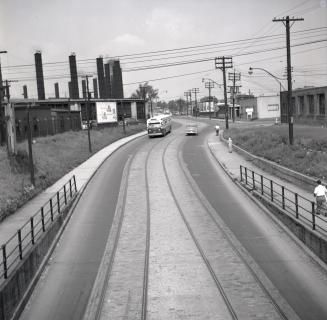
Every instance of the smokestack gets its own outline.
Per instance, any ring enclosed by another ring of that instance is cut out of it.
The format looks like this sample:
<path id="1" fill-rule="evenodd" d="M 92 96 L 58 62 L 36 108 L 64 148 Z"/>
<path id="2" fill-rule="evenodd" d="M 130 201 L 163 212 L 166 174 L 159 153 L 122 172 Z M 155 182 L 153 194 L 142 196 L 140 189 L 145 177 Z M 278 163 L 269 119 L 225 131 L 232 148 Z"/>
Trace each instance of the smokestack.
<path id="1" fill-rule="evenodd" d="M 123 88 L 122 75 L 122 71 L 120 67 L 120 62 L 119 60 L 115 60 L 114 62 L 113 60 L 113 65 L 112 70 L 113 68 L 112 83 L 112 97 L 115 98 L 122 98 L 124 97 Z"/>
<path id="2" fill-rule="evenodd" d="M 106 92 L 106 98 L 110 98 L 112 97 L 111 88 L 111 75 L 110 68 L 110 64 L 109 62 L 105 64 L 104 63 L 105 76 Z"/>
<path id="3" fill-rule="evenodd" d="M 55 90 L 55 98 L 58 99 L 59 99 L 60 95 L 59 94 L 59 84 L 57 83 L 54 84 Z"/>
<path id="4" fill-rule="evenodd" d="M 86 80 L 82 80 L 82 93 L 84 100 L 86 97 Z"/>
<path id="5" fill-rule="evenodd" d="M 38 99 L 41 100 L 45 100 L 45 96 L 44 81 L 43 73 L 42 58 L 40 50 L 35 53 L 35 61 L 36 75 L 37 85 Z"/>
<path id="6" fill-rule="evenodd" d="M 27 85 L 24 85 L 23 88 L 23 95 L 24 99 L 28 99 L 28 96 Z"/>
<path id="7" fill-rule="evenodd" d="M 99 95 L 101 99 L 107 98 L 106 97 L 106 89 L 104 75 L 103 59 L 104 58 L 100 57 L 96 59 L 97 69 L 98 79 L 99 91 Z"/>
<path id="8" fill-rule="evenodd" d="M 94 98 L 97 99 L 98 99 L 98 88 L 97 79 L 95 78 L 93 78 L 93 86 Z"/>
<path id="9" fill-rule="evenodd" d="M 72 53 L 69 57 L 70 72 L 71 78 L 72 94 L 71 98 L 78 99 L 79 97 L 79 93 L 78 80 L 77 71 L 76 58 L 75 53 Z"/>
<path id="10" fill-rule="evenodd" d="M 72 86 L 70 80 L 68 83 L 69 97 L 72 98 Z"/>

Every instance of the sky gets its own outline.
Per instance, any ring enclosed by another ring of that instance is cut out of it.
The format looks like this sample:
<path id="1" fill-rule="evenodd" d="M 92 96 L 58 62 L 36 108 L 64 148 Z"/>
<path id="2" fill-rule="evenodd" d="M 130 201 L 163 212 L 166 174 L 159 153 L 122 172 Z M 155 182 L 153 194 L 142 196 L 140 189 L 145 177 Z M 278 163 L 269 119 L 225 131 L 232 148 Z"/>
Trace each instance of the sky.
<path id="1" fill-rule="evenodd" d="M 274 78 L 262 70 L 254 69 L 252 75 L 248 74 L 249 67 L 265 69 L 275 76 L 282 79 L 286 77 L 286 29 L 282 22 L 272 22 L 273 18 L 282 18 L 287 16 L 305 19 L 293 23 L 291 30 L 291 56 L 293 71 L 293 88 L 308 86 L 327 86 L 327 0 L 225 0 L 92 0 L 0 0 L 0 49 L 8 52 L 0 55 L 3 79 L 17 80 L 11 83 L 11 97 L 22 98 L 23 85 L 27 85 L 30 98 L 37 98 L 34 61 L 34 53 L 39 49 L 42 53 L 46 97 L 54 97 L 54 83 L 58 81 L 61 97 L 68 96 L 69 67 L 67 58 L 72 52 L 76 54 L 78 75 L 90 74 L 96 77 L 96 68 L 95 59 L 101 55 L 105 59 L 119 58 L 123 72 L 124 92 L 125 97 L 129 97 L 141 83 L 147 82 L 159 91 L 159 99 L 166 101 L 183 98 L 185 92 L 193 88 L 199 88 L 198 99 L 209 94 L 202 79 L 210 79 L 216 82 L 211 94 L 223 99 L 222 78 L 222 71 L 215 68 L 215 57 L 231 56 L 233 60 L 233 68 L 226 71 L 241 73 L 241 80 L 237 82 L 242 93 L 253 93 L 257 95 L 274 95 L 279 93 L 281 83 L 285 88 L 288 82 Z"/>

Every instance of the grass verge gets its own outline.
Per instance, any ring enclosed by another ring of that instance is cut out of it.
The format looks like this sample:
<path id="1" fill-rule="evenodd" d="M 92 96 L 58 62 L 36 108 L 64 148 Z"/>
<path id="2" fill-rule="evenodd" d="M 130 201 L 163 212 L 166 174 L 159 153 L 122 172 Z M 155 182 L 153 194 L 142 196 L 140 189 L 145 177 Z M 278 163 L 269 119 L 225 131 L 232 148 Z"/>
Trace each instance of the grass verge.
<path id="1" fill-rule="evenodd" d="M 294 141 L 293 145 L 289 145 L 288 129 L 288 125 L 273 125 L 267 126 L 247 128 L 234 128 L 224 131 L 224 137 L 228 139 L 230 136 L 235 144 L 255 155 L 262 157 L 294 170 L 312 177 L 318 177 L 323 179 L 327 178 L 327 128 L 304 126 L 294 126 Z"/>
<path id="2" fill-rule="evenodd" d="M 71 131 L 51 136 L 36 138 L 33 147 L 33 152 L 35 176 L 36 183 L 35 188 L 31 188 L 28 160 L 28 152 L 27 141 L 18 144 L 18 155 L 9 161 L 5 147 L 0 147 L 0 221 L 14 212 L 27 201 L 40 192 L 52 184 L 74 168 L 86 160 L 92 155 L 104 147 L 124 137 L 125 136 L 122 127 L 109 127 L 105 128 L 91 130 L 92 154 L 89 153 L 87 131 Z M 146 129 L 145 124 L 139 124 L 126 127 L 126 135 L 132 135 Z"/>

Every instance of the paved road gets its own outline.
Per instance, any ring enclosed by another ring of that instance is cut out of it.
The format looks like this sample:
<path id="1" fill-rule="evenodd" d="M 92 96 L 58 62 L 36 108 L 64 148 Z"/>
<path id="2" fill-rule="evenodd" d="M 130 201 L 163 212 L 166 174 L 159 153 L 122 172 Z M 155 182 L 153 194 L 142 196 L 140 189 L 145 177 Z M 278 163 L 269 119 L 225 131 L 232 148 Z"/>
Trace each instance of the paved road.
<path id="1" fill-rule="evenodd" d="M 297 319 L 296 313 L 303 319 L 323 319 L 327 317 L 327 309 L 324 302 L 327 285 L 326 276 L 312 260 L 277 226 L 240 191 L 217 165 L 207 149 L 206 136 L 213 130 L 203 127 L 199 136 L 185 137 L 183 130 L 173 126 L 173 133 L 163 138 L 149 139 L 145 137 L 121 149 L 106 162 L 87 188 L 40 282 L 21 319 L 81 319 L 85 311 L 87 302 L 100 287 L 100 299 L 93 299 L 96 305 L 89 304 L 87 310 L 95 309 L 101 319 L 222 319 Z M 108 267 L 97 272 L 100 265 Z M 97 308 L 99 300 L 101 308 Z"/>

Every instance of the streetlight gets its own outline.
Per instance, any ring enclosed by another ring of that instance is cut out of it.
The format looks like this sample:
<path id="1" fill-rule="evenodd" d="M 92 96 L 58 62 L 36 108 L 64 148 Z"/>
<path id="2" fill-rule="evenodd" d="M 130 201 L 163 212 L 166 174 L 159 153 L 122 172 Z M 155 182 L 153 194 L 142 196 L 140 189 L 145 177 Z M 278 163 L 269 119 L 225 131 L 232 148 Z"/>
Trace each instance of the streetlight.
<path id="1" fill-rule="evenodd" d="M 265 72 L 275 79 L 279 84 L 280 86 L 280 91 L 281 93 L 281 88 L 283 88 L 283 90 L 287 90 L 285 88 L 279 80 L 285 80 L 287 79 L 277 77 L 267 70 L 262 68 L 259 68 L 255 67 L 257 68 L 250 67 L 248 72 L 250 76 L 251 75 L 253 74 L 253 70 L 260 70 Z"/>
<path id="2" fill-rule="evenodd" d="M 280 78 L 272 74 L 272 73 L 265 69 L 261 68 L 257 68 L 249 67 L 249 72 L 248 70 L 249 75 L 252 75 L 253 74 L 253 70 L 259 70 L 263 71 L 272 77 L 279 83 L 280 89 L 280 106 L 281 104 L 281 95 L 282 87 L 285 92 L 286 89 L 285 88 L 279 80 L 285 80 L 287 79 Z"/>

